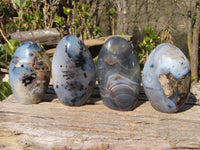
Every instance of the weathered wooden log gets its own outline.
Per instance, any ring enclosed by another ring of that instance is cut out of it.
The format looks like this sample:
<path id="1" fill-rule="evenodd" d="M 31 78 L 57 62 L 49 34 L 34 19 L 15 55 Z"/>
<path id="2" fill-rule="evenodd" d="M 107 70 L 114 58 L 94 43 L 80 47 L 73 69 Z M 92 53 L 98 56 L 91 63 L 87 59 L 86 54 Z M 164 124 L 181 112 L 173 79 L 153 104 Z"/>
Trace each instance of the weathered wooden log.
<path id="1" fill-rule="evenodd" d="M 99 45 L 103 45 L 109 38 L 113 37 L 113 35 L 112 36 L 97 38 L 99 39 L 93 39 L 85 40 L 84 42 L 87 47 L 95 46 Z M 127 40 L 127 41 L 131 41 L 131 37 L 133 36 L 129 35 L 114 35 L 114 36 L 118 36 L 123 38 Z"/>
<path id="2" fill-rule="evenodd" d="M 107 37 L 102 37 L 97 39 L 93 39 L 85 40 L 84 43 L 89 49 L 91 53 L 93 58 L 97 56 L 98 55 L 102 45 L 111 37 L 113 37 L 113 36 L 109 36 Z M 133 36 L 127 35 L 116 35 L 114 36 L 119 36 L 122 37 L 128 41 L 131 41 L 131 37 Z M 47 50 L 47 52 L 51 58 L 53 56 L 55 49 L 56 48 L 52 48 L 52 49 Z"/>
<path id="3" fill-rule="evenodd" d="M 94 105 L 86 105 L 79 107 L 72 107 L 61 104 L 56 97 L 53 90 L 50 88 L 45 96 L 44 100 L 40 104 L 26 105 L 19 104 L 12 95 L 0 103 L 0 149 L 25 149 L 66 150 L 83 149 L 104 150 L 145 149 L 200 149 L 200 105 L 195 105 L 194 100 L 188 99 L 192 102 L 184 105 L 180 112 L 172 114 L 161 113 L 153 109 L 150 104 L 146 99 L 144 94 L 139 97 L 143 97 L 145 101 L 140 99 L 136 108 L 132 111 L 124 112 L 111 110 L 103 105 L 99 97 L 96 97 L 97 101 Z"/>
<path id="4" fill-rule="evenodd" d="M 56 46 L 60 39 L 60 33 L 56 28 L 52 28 L 50 29 L 36 30 L 32 31 L 16 32 L 11 34 L 11 39 L 18 40 L 21 42 L 27 41 L 31 41 L 39 43 L 43 45 L 52 46 Z"/>

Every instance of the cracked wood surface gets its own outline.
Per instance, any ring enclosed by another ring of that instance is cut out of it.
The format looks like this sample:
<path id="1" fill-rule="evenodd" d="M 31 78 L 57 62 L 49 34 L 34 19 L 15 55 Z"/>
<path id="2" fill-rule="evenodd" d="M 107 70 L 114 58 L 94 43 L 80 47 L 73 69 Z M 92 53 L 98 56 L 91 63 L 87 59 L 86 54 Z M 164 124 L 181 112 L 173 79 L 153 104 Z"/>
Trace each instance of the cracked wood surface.
<path id="1" fill-rule="evenodd" d="M 56 46 L 60 39 L 61 39 L 60 36 L 60 32 L 55 28 L 51 28 L 49 29 L 42 29 L 30 31 L 15 32 L 11 34 L 11 39 L 17 40 L 21 42 L 27 41 L 31 41 L 42 44 L 43 45 L 45 45 Z"/>
<path id="2" fill-rule="evenodd" d="M 90 99 L 92 103 L 96 100 L 96 104 L 88 104 L 80 107 L 72 107 L 61 104 L 56 97 L 51 87 L 48 91 L 43 101 L 40 104 L 26 105 L 19 104 L 12 95 L 0 103 L 0 149 L 6 150 L 11 149 L 23 149 L 27 150 L 38 149 L 42 150 L 47 149 L 53 150 L 56 149 L 61 150 L 72 149 L 105 150 L 109 149 L 113 150 L 136 149 L 200 149 L 200 108 L 198 94 L 194 90 L 189 99 L 180 112 L 172 114 L 161 113 L 153 109 L 142 91 L 141 91 L 137 107 L 132 111 L 125 112 L 115 111 L 105 107 L 99 97 L 97 88 Z M 193 87 L 199 89 L 200 86 Z"/>

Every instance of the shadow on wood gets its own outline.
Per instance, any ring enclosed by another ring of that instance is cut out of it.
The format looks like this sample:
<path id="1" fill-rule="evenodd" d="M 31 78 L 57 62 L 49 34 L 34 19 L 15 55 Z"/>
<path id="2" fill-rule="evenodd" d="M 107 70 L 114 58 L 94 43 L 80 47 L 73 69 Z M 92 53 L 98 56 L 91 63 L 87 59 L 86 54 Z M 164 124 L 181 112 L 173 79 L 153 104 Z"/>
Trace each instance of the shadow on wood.
<path id="1" fill-rule="evenodd" d="M 178 113 L 180 113 L 188 110 L 192 108 L 193 107 L 195 106 L 193 105 L 197 105 L 197 99 L 193 93 L 191 92 L 190 91 L 190 95 L 188 99 L 184 105 L 180 110 Z"/>

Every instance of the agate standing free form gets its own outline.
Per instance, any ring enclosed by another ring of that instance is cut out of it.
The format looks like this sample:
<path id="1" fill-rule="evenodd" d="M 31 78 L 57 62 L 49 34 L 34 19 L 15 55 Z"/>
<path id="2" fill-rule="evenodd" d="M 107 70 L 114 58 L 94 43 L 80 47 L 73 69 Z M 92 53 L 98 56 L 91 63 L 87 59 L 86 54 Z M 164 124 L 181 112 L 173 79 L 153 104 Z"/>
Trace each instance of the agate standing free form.
<path id="1" fill-rule="evenodd" d="M 173 45 L 169 43 L 163 43 L 156 47 L 150 55 L 144 67 L 143 72 L 142 79 L 145 92 L 153 107 L 157 110 L 161 112 L 170 113 L 177 112 L 184 104 L 188 98 L 190 91 L 190 86 L 191 78 L 190 67 L 186 57 L 185 56 L 180 49 Z"/>
<path id="2" fill-rule="evenodd" d="M 41 101 L 48 87 L 49 82 L 51 73 L 51 68 L 49 58 L 46 54 L 44 49 L 39 45 L 36 43 L 27 41 L 27 42 L 22 43 L 17 49 L 14 54 L 10 63 L 9 72 L 9 78 L 12 89 L 14 95 L 18 101 L 24 104 L 32 104 L 37 103 Z"/>
<path id="3" fill-rule="evenodd" d="M 76 37 L 72 35 L 68 35 L 68 36 L 63 37 L 58 44 L 55 51 L 52 62 L 52 67 L 53 85 L 56 93 L 58 97 L 61 102 L 67 105 L 74 106 L 80 106 L 86 103 L 86 102 L 91 94 L 94 87 L 96 78 L 95 67 L 93 60 L 90 53 L 88 49 L 81 40 Z"/>
<path id="4" fill-rule="evenodd" d="M 108 39 L 102 47 L 99 56 L 97 64 L 97 71 L 99 87 L 101 96 L 103 100 L 103 103 L 108 107 L 115 110 L 120 110 L 124 111 L 133 110 L 138 100 L 140 81 L 140 69 L 137 57 L 134 50 L 128 41 L 120 37 L 110 37 L 112 38 Z"/>

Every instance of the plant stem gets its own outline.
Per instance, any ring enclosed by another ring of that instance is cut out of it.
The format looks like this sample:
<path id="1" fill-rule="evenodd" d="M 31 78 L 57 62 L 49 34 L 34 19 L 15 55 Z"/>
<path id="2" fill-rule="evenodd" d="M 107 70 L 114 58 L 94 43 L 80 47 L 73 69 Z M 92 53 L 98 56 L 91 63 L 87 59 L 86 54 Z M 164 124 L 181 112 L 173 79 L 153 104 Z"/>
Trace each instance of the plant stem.
<path id="1" fill-rule="evenodd" d="M 44 20 L 45 28 L 49 29 L 47 28 L 49 28 L 47 24 L 48 15 L 47 17 L 48 7 L 47 0 L 44 0 L 44 9 L 43 7 Z"/>
<path id="2" fill-rule="evenodd" d="M 4 39 L 8 44 L 10 49 L 13 50 L 14 48 L 10 42 L 8 40 L 3 33 L 2 29 L 0 27 L 0 32 Z"/>
<path id="3" fill-rule="evenodd" d="M 2 29 L 0 27 L 0 32 L 4 39 L 8 44 L 9 48 L 11 48 L 13 51 L 14 48 L 10 42 L 8 40 L 3 33 Z M 7 67 L 7 48 L 6 50 L 5 63 Z"/>
<path id="4" fill-rule="evenodd" d="M 112 17 L 112 35 L 115 35 L 115 19 L 116 18 Z"/>

